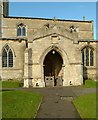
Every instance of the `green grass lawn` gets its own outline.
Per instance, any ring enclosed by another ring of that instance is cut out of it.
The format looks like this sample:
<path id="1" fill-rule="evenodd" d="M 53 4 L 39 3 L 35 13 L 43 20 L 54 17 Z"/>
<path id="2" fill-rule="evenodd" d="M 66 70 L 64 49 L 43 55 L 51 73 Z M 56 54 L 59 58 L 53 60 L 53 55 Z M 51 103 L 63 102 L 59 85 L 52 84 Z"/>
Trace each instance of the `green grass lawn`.
<path id="1" fill-rule="evenodd" d="M 73 102 L 76 107 L 76 109 L 77 109 L 79 113 L 82 118 L 96 118 L 96 94 L 89 94 L 81 96 L 77 98 L 73 101 Z"/>
<path id="2" fill-rule="evenodd" d="M 0 87 L 7 88 L 16 88 L 24 86 L 23 85 L 23 83 L 19 81 L 3 81 L 1 82 L 0 80 Z M 86 88 L 94 88 L 98 87 L 98 82 L 96 82 L 93 80 L 85 80 L 85 85 L 80 86 Z"/>
<path id="3" fill-rule="evenodd" d="M 2 92 L 0 92 L 0 120 L 2 119 Z"/>
<path id="4" fill-rule="evenodd" d="M 83 85 L 82 86 L 82 87 L 89 88 L 94 88 L 98 87 L 98 82 L 96 82 L 93 80 L 85 80 L 85 84 Z"/>
<path id="5" fill-rule="evenodd" d="M 38 107 L 42 100 L 42 95 L 29 92 L 21 91 L 3 91 L 2 94 L 2 114 L 3 118 L 34 118 L 37 112 Z"/>
<path id="6" fill-rule="evenodd" d="M 5 88 L 16 88 L 24 86 L 23 85 L 23 83 L 19 81 L 0 81 L 0 87 Z"/>

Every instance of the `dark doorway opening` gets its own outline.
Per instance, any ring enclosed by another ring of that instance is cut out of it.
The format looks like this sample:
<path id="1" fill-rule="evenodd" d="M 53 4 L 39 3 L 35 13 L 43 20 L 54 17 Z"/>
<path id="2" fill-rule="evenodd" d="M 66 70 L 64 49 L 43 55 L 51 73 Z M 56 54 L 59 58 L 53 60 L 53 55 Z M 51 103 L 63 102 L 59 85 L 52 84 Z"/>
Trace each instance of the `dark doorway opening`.
<path id="1" fill-rule="evenodd" d="M 55 50 L 51 50 L 46 56 L 43 65 L 44 63 L 44 74 L 46 86 L 62 86 L 63 81 L 62 80 L 63 76 L 63 72 L 62 68 L 63 62 L 61 55 Z"/>

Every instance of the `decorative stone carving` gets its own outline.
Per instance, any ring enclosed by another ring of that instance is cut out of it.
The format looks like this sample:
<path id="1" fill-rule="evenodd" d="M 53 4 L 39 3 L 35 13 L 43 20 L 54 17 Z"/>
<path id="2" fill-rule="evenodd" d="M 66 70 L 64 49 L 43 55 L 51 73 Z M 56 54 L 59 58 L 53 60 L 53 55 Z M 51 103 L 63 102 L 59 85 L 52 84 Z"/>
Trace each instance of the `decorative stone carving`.
<path id="1" fill-rule="evenodd" d="M 70 31 L 70 33 L 77 32 L 78 32 L 78 27 L 77 27 L 73 25 L 69 27 Z"/>
<path id="2" fill-rule="evenodd" d="M 51 36 L 51 43 L 53 44 L 57 44 L 58 42 L 58 40 L 60 40 L 59 36 L 55 34 Z"/>
<path id="3" fill-rule="evenodd" d="M 49 25 L 51 24 L 47 23 L 44 25 L 46 28 L 47 29 L 51 26 Z"/>

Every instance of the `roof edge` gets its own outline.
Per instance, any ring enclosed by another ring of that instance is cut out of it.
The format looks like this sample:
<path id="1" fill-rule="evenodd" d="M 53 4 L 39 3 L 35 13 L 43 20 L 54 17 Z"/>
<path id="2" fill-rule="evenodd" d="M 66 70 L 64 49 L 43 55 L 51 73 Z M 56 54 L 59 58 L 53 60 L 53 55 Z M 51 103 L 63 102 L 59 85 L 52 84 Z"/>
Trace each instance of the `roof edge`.
<path id="1" fill-rule="evenodd" d="M 23 41 L 27 41 L 27 39 L 25 38 L 0 38 L 0 40 L 15 40 L 15 41 L 19 40 Z"/>
<path id="2" fill-rule="evenodd" d="M 4 18 L 8 18 L 17 19 L 33 19 L 46 20 L 54 20 L 51 18 L 41 18 L 29 17 L 23 17 L 11 16 L 4 16 Z M 54 19 L 57 21 L 62 21 L 66 22 L 64 21 L 77 22 L 86 22 L 90 23 L 94 21 L 92 20 L 88 20 L 90 21 L 84 20 L 86 21 L 80 20 L 72 20 L 60 19 Z"/>
<path id="3" fill-rule="evenodd" d="M 78 42 L 98 42 L 98 40 L 96 39 L 90 39 L 86 40 L 82 39 L 84 40 L 78 40 Z"/>

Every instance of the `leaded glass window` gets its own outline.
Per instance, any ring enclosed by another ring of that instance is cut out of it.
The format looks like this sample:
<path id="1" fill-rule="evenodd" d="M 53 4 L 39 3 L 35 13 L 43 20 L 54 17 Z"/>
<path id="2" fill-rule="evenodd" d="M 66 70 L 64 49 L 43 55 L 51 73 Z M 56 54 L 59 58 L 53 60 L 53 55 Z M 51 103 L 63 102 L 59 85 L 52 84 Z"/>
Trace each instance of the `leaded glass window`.
<path id="1" fill-rule="evenodd" d="M 82 62 L 84 66 L 93 66 L 94 63 L 93 58 L 94 57 L 93 48 L 89 47 L 84 47 L 86 48 L 82 49 Z"/>
<path id="2" fill-rule="evenodd" d="M 89 66 L 89 48 L 87 46 L 86 51 L 86 66 Z"/>
<path id="3" fill-rule="evenodd" d="M 7 67 L 7 51 L 4 49 L 2 53 L 2 67 Z"/>
<path id="4" fill-rule="evenodd" d="M 22 23 L 18 25 L 17 28 L 17 36 L 26 36 L 26 26 Z"/>
<path id="5" fill-rule="evenodd" d="M 11 50 L 11 48 L 8 53 L 8 57 L 9 61 L 8 59 L 8 65 L 9 67 L 13 67 L 13 54 Z"/>
<path id="6" fill-rule="evenodd" d="M 17 29 L 17 36 L 21 36 L 21 28 L 19 26 Z"/>
<path id="7" fill-rule="evenodd" d="M 93 66 L 93 50 L 91 48 L 90 53 L 90 66 Z"/>
<path id="8" fill-rule="evenodd" d="M 26 30 L 24 26 L 22 29 L 22 36 L 26 36 Z"/>
<path id="9" fill-rule="evenodd" d="M 7 44 L 6 47 L 5 46 L 2 52 L 2 67 L 13 67 L 13 53 L 9 46 Z"/>

